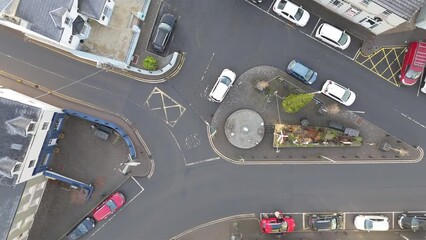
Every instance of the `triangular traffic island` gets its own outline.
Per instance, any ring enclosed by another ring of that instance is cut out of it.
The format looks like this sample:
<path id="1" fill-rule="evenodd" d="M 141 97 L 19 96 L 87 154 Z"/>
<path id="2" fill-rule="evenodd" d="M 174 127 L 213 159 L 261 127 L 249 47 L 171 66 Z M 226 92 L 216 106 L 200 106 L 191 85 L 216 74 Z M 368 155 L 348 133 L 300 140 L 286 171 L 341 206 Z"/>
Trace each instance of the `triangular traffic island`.
<path id="1" fill-rule="evenodd" d="M 350 111 L 341 105 L 300 82 L 279 69 L 267 66 L 260 66 L 249 70 L 239 77 L 225 99 L 220 105 L 213 117 L 211 124 L 210 141 L 213 148 L 220 156 L 229 161 L 240 164 L 357 164 L 380 163 L 411 163 L 420 161 L 423 157 L 423 150 L 419 147 L 413 147 L 388 133 L 359 116 L 356 111 Z M 285 112 L 282 104 L 284 99 L 291 94 L 307 94 L 314 95 L 312 100 L 299 111 L 292 113 Z"/>

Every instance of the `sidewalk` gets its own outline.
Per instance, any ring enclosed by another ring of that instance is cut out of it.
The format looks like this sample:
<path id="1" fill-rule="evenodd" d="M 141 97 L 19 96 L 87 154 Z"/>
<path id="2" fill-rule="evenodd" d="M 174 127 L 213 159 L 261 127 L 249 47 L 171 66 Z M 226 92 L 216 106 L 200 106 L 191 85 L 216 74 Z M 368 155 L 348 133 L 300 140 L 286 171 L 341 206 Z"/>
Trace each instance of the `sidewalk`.
<path id="1" fill-rule="evenodd" d="M 426 39 L 426 29 L 416 28 L 414 22 L 403 24 L 394 29 L 389 30 L 389 31 L 379 35 L 375 35 L 365 28 L 329 10 L 323 6 L 311 0 L 294 0 L 294 2 L 303 6 L 303 8 L 327 21 L 334 25 L 346 30 L 364 41 L 361 50 L 364 55 L 369 55 L 382 48 L 388 46 L 397 46 L 406 45 L 410 42 L 414 41 L 418 41 Z"/>
<path id="2" fill-rule="evenodd" d="M 223 158 L 231 162 L 239 164 L 352 164 L 383 163 L 411 163 L 420 161 L 423 156 L 423 150 L 405 143 L 364 119 L 353 112 L 349 111 L 331 99 L 321 94 L 316 94 L 315 99 L 299 112 L 294 114 L 289 114 L 284 112 L 281 105 L 282 99 L 291 92 L 316 92 L 308 86 L 296 80 L 280 70 L 272 67 L 262 66 L 248 70 L 239 77 L 222 104 L 218 108 L 212 119 L 211 126 L 217 132 L 209 139 L 213 149 Z M 359 130 L 360 135 L 363 139 L 362 147 L 289 147 L 277 149 L 273 147 L 274 132 L 273 127 L 275 123 L 283 123 L 299 125 L 302 118 L 307 118 L 311 126 L 326 127 L 331 120 L 339 122 L 345 126 Z M 250 149 L 241 149 L 233 146 L 226 137 L 224 127 L 228 117 L 234 112 L 241 109 L 250 109 L 258 113 L 263 118 L 265 127 L 263 139 L 258 145 Z M 272 92 L 277 91 L 277 96 L 267 97 L 261 92 L 255 89 L 255 83 L 260 80 L 270 80 L 270 87 Z M 406 155 L 398 154 L 394 151 L 383 151 L 379 148 L 384 141 L 392 145 L 392 147 L 406 150 Z M 320 114 L 320 108 L 323 104 L 328 107 L 337 105 L 337 111 Z M 283 80 L 273 80 L 279 75 Z"/>

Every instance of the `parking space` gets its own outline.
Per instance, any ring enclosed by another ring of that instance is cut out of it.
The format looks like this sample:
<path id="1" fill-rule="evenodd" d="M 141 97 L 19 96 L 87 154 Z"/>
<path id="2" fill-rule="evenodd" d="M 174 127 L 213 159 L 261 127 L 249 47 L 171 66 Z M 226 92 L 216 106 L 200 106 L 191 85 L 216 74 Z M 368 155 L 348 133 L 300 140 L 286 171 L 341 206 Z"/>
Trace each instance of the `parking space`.
<path id="1" fill-rule="evenodd" d="M 317 28 L 322 24 L 327 22 L 314 14 L 310 13 L 310 18 L 306 26 L 302 27 L 299 27 L 276 14 L 272 8 L 275 1 L 273 0 L 266 0 L 262 4 L 252 5 L 258 6 L 262 10 L 268 14 L 274 17 L 278 20 L 296 29 L 303 34 L 316 40 L 320 43 L 334 50 L 351 59 L 354 59 L 358 54 L 362 45 L 362 40 L 348 32 L 351 38 L 351 42 L 348 48 L 344 50 L 341 50 L 328 45 L 315 38 L 315 33 Z M 251 3 L 251 0 L 246 0 L 246 1 Z M 328 23 L 332 25 L 334 23 Z M 347 30 L 346 28 L 342 30 Z"/>
<path id="2" fill-rule="evenodd" d="M 366 68 L 380 77 L 385 80 L 394 85 L 399 87 L 400 83 L 398 77 L 400 71 L 405 53 L 407 48 L 404 46 L 394 46 L 396 47 L 383 48 L 370 55 L 366 56 L 360 52 L 355 56 L 354 61 Z"/>

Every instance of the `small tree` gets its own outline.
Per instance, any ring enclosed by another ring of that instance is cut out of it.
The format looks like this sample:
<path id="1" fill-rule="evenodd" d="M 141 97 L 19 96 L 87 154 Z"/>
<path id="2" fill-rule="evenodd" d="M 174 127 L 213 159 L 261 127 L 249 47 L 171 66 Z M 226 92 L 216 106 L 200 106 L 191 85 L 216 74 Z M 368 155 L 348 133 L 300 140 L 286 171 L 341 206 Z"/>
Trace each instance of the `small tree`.
<path id="1" fill-rule="evenodd" d="M 290 113 L 295 113 L 299 111 L 309 103 L 311 102 L 314 96 L 315 95 L 310 93 L 306 93 L 304 94 L 291 94 L 285 98 L 282 102 L 282 108 L 283 106 L 285 112 Z"/>
<path id="2" fill-rule="evenodd" d="M 153 71 L 157 70 L 158 64 L 158 60 L 151 56 L 149 56 L 147 57 L 143 60 L 143 68 L 146 70 Z"/>

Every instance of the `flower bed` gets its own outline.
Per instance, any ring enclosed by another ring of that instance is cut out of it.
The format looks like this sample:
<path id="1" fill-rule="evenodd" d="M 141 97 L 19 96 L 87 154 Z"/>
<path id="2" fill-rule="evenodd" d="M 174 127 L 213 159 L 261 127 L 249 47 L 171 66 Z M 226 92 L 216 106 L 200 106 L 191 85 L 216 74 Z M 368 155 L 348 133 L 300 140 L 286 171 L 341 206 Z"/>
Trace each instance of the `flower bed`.
<path id="1" fill-rule="evenodd" d="M 273 145 L 274 148 L 294 147 L 357 147 L 361 146 L 362 142 L 362 137 L 352 137 L 344 134 L 343 132 L 329 128 L 323 127 L 314 127 L 310 126 L 306 127 L 303 127 L 299 125 L 279 124 L 275 124 L 274 130 Z"/>

